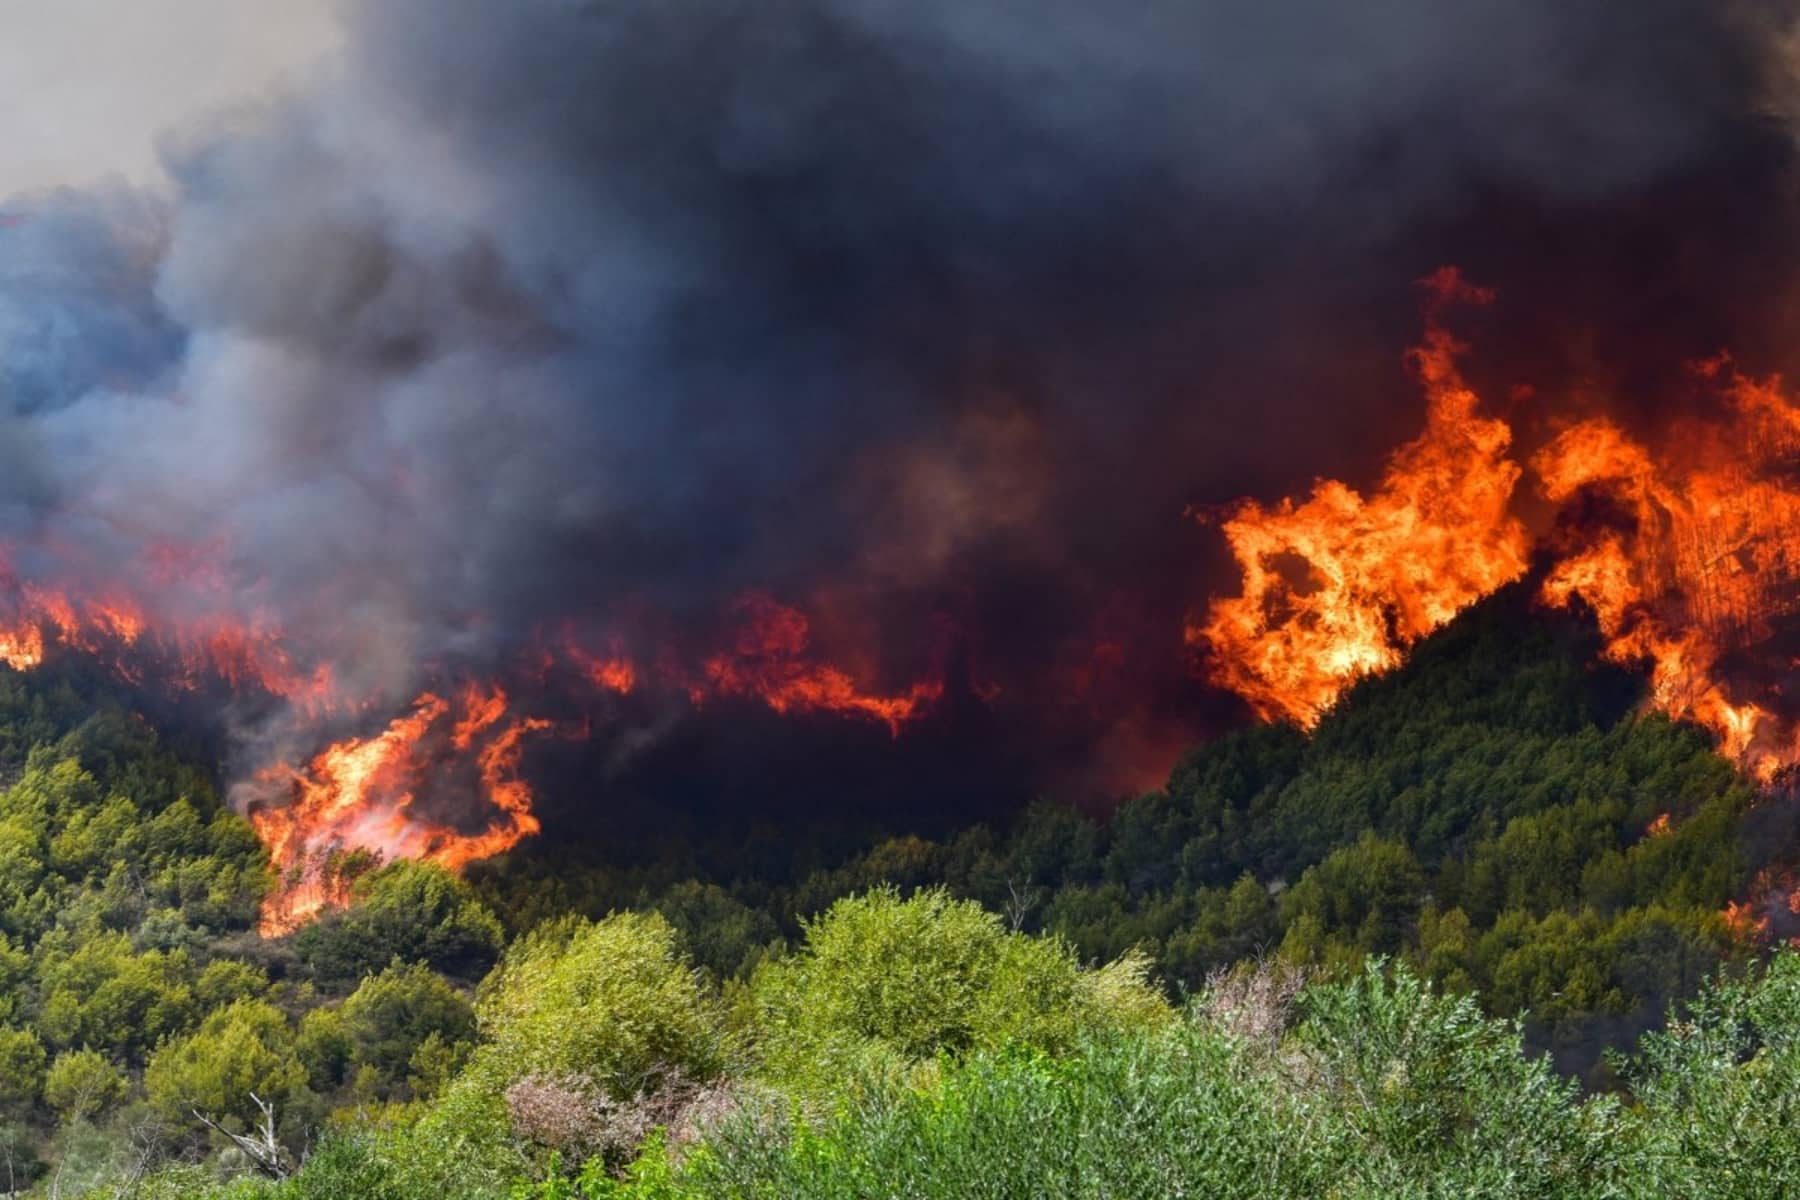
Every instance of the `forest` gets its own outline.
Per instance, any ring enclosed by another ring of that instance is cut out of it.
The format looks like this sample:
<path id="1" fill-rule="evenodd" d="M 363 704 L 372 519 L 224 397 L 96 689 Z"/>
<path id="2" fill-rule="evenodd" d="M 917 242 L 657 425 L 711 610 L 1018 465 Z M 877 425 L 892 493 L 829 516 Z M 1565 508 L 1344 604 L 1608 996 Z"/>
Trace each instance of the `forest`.
<path id="1" fill-rule="evenodd" d="M 1697 729 L 1645 711 L 1640 677 L 1602 662 L 1591 618 L 1539 611 L 1522 585 L 1497 592 L 1419 646 L 1404 668 L 1355 686 L 1314 731 L 1258 724 L 1192 749 L 1160 788 L 1097 816 L 1046 797 L 1005 822 L 941 834 L 871 827 L 846 854 L 840 832 L 750 828 L 644 846 L 527 843 L 458 877 L 422 863 L 344 856 L 353 902 L 281 940 L 254 931 L 272 871 L 249 823 L 224 803 L 201 746 L 138 715 L 117 684 L 73 658 L 0 681 L 0 1192 L 36 1196 L 592 1200 L 602 1197 L 1771 1196 L 1800 1165 L 1800 962 L 1740 905 L 1787 866 L 1795 836 L 1791 788 L 1750 786 Z"/>

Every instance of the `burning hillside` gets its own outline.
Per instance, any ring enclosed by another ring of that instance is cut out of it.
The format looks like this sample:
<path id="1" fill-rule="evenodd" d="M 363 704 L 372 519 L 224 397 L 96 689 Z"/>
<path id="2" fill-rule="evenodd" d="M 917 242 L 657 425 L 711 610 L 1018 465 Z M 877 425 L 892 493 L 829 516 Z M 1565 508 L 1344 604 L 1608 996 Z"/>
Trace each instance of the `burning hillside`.
<path id="1" fill-rule="evenodd" d="M 528 738 L 555 732 L 552 720 L 520 713 L 502 683 L 473 680 L 448 697 L 425 691 L 377 731 L 330 741 L 297 765 L 281 759 L 252 766 L 234 790 L 266 844 L 282 881 L 266 907 L 262 930 L 270 936 L 290 931 L 320 909 L 346 898 L 349 880 L 336 874 L 340 856 L 360 850 L 385 858 L 420 858 L 454 868 L 510 848 L 542 827 L 533 809 L 533 789 L 519 771 Z M 115 595 L 105 602 L 12 579 L 10 612 L 0 630 L 4 662 L 15 671 L 33 671 L 51 653 L 74 652 L 96 659 L 130 684 L 182 691 L 206 690 L 228 703 L 278 705 L 288 746 L 315 744 L 345 725 L 364 725 L 384 712 L 380 696 L 352 694 L 336 686 L 333 664 L 296 665 L 279 630 L 234 624 L 224 616 L 165 624 L 150 619 L 140 602 Z M 569 635 L 552 645 L 538 638 L 531 659 L 509 672 L 539 689 L 588 690 L 594 699 L 643 691 L 684 700 L 696 710 L 723 699 L 761 704 L 777 714 L 812 714 L 879 725 L 895 738 L 944 694 L 942 681 L 928 678 L 891 695 L 863 689 L 849 673 L 813 654 L 807 616 L 754 592 L 735 602 L 724 645 L 687 664 L 670 648 L 640 667 L 613 642 L 607 655 L 594 654 Z M 588 737 L 592 714 L 562 736 Z M 460 823 L 432 815 L 465 812 Z"/>
<path id="2" fill-rule="evenodd" d="M 1305 502 L 1285 501 L 1273 508 L 1245 500 L 1221 524 L 1244 580 L 1239 597 L 1213 601 L 1206 622 L 1187 631 L 1215 681 L 1243 696 L 1261 716 L 1312 726 L 1348 682 L 1396 666 L 1408 645 L 1442 625 L 1467 605 L 1520 575 L 1525 570 L 1526 533 L 1510 506 L 1521 468 L 1508 456 L 1512 435 L 1505 423 L 1480 415 L 1478 397 L 1465 384 L 1454 361 L 1462 348 L 1439 322 L 1439 308 L 1457 301 L 1487 303 L 1492 297 L 1447 269 L 1426 282 L 1434 315 L 1425 340 L 1409 357 L 1429 402 L 1425 431 L 1394 453 L 1374 494 L 1367 499 L 1340 481 L 1320 481 Z"/>
<path id="3" fill-rule="evenodd" d="M 1338 481 L 1320 481 L 1309 501 L 1268 507 L 1245 501 L 1223 523 L 1244 580 L 1240 596 L 1212 602 L 1206 622 L 1190 631 L 1215 681 L 1237 692 L 1261 714 L 1310 726 L 1349 683 L 1397 664 L 1407 646 L 1477 599 L 1526 572 L 1528 539 L 1512 493 L 1523 474 L 1556 515 L 1536 546 L 1545 559 L 1542 603 L 1591 607 L 1616 662 L 1649 668 L 1651 703 L 1676 718 L 1693 720 L 1713 732 L 1722 751 L 1766 783 L 1800 762 L 1800 702 L 1791 694 L 1800 660 L 1800 405 L 1778 378 L 1748 378 L 1723 356 L 1691 363 L 1692 412 L 1665 425 L 1656 452 L 1604 416 L 1569 422 L 1520 466 L 1507 424 L 1478 414 L 1479 401 L 1455 370 L 1458 346 L 1436 322 L 1444 299 L 1491 300 L 1447 271 L 1425 281 L 1434 321 L 1412 359 L 1430 403 L 1426 432 L 1394 454 L 1369 500 Z"/>
<path id="4" fill-rule="evenodd" d="M 1275 21 L 1178 0 L 1149 0 L 1129 23 L 1084 0 L 1006 6 L 783 0 L 751 22 L 737 3 L 472 5 L 452 22 L 429 0 L 345 3 L 342 49 L 313 75 L 166 140 L 164 179 L 7 197 L 0 225 L 0 663 L 15 671 L 82 654 L 150 695 L 190 697 L 230 747 L 220 772 L 265 836 L 284 883 L 265 925 L 281 930 L 335 895 L 334 856 L 360 849 L 461 864 L 566 822 L 610 843 L 702 825 L 742 829 L 791 808 L 887 830 L 971 824 L 1046 794 L 1091 801 L 1158 784 L 1184 747 L 1253 712 L 1311 725 L 1352 680 L 1390 667 L 1453 614 L 1547 558 L 1543 602 L 1593 607 L 1619 659 L 1652 659 L 1657 703 L 1702 721 L 1764 777 L 1797 756 L 1789 709 L 1793 407 L 1769 372 L 1786 367 L 1800 269 L 1788 14 L 1763 4 L 1484 1 L 1457 13 L 1421 0 L 1373 14 L 1311 2 Z M 1412 278 L 1431 273 L 1421 343 Z"/>
<path id="5" fill-rule="evenodd" d="M 1368 496 L 1335 480 L 1319 481 L 1305 501 L 1241 502 L 1218 520 L 1242 577 L 1239 596 L 1215 599 L 1185 630 L 1198 667 L 1265 717 L 1311 726 L 1351 682 L 1398 665 L 1410 645 L 1541 560 L 1541 604 L 1592 608 L 1614 660 L 1648 666 L 1654 705 L 1711 729 L 1724 751 L 1766 782 L 1800 761 L 1800 721 L 1787 694 L 1800 646 L 1791 617 L 1799 606 L 1800 410 L 1776 378 L 1750 379 L 1721 356 L 1691 364 L 1695 416 L 1668 425 L 1658 452 L 1607 417 L 1564 421 L 1535 451 L 1518 451 L 1508 423 L 1486 413 L 1458 363 L 1470 350 L 1449 332 L 1458 310 L 1495 304 L 1495 296 L 1447 268 L 1422 281 L 1428 326 L 1407 360 L 1427 402 L 1425 431 L 1393 452 Z M 700 713 L 716 703 L 757 703 L 773 713 L 872 725 L 898 740 L 955 692 L 978 705 L 1004 707 L 1007 687 L 975 676 L 968 631 L 941 626 L 928 674 L 890 688 L 871 684 L 873 658 L 848 668 L 822 653 L 810 615 L 757 590 L 733 599 L 705 639 L 624 616 L 603 635 L 538 631 L 483 679 L 435 666 L 447 683 L 394 708 L 380 693 L 353 691 L 354 665 L 300 653 L 267 618 L 239 619 L 215 599 L 220 570 L 200 555 L 164 553 L 148 599 L 117 586 L 93 593 L 8 576 L 10 604 L 0 637 L 8 666 L 29 671 L 53 651 L 95 656 L 132 683 L 186 690 L 214 688 L 279 712 L 282 732 L 274 757 L 248 766 L 237 788 L 283 879 L 264 914 L 265 933 L 284 933 L 346 893 L 337 867 L 346 851 L 425 859 L 455 868 L 510 848 L 542 828 L 522 761 L 534 738 L 592 739 L 598 723 L 624 723 L 618 704 L 647 696 Z M 1089 668 L 1061 671 L 1070 699 L 1092 701 L 1118 646 L 1099 636 Z M 191 616 L 162 616 L 175 597 Z"/>

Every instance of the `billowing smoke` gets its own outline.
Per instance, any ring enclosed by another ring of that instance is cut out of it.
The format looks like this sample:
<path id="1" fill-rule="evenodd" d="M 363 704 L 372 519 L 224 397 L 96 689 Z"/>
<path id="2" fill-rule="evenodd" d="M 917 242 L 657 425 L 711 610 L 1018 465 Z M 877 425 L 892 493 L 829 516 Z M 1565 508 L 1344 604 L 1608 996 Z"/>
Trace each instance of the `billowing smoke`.
<path id="1" fill-rule="evenodd" d="M 1693 0 L 1392 0 L 1381 4 L 1051 0 L 363 0 L 345 8 L 346 51 L 299 91 L 170 135 L 168 193 L 66 192 L 15 200 L 28 221 L 0 230 L 0 515 L 15 576 L 130 588 L 173 619 L 222 608 L 281 632 L 287 652 L 388 715 L 446 670 L 519 675 L 533 647 L 565 638 L 639 663 L 698 660 L 739 635 L 746 595 L 807 614 L 807 648 L 883 697 L 931 677 L 944 686 L 918 744 L 969 791 L 1139 786 L 1231 708 L 1196 682 L 1182 618 L 1225 583 L 1218 535 L 1183 516 L 1190 506 L 1292 490 L 1320 472 L 1367 478 L 1424 409 L 1400 356 L 1417 327 L 1416 278 L 1452 259 L 1506 298 L 1489 319 L 1496 380 L 1595 381 L 1733 344 L 1775 355 L 1799 251 L 1787 209 L 1791 144 L 1783 121 L 1785 6 Z M 601 760 L 622 772 L 656 745 L 682 745 L 670 788 L 754 798 L 732 755 L 771 730 L 695 734 L 679 696 L 610 719 Z M 766 769 L 790 780 L 836 754 L 886 765 L 824 774 L 837 803 L 906 755 L 864 719 Z"/>

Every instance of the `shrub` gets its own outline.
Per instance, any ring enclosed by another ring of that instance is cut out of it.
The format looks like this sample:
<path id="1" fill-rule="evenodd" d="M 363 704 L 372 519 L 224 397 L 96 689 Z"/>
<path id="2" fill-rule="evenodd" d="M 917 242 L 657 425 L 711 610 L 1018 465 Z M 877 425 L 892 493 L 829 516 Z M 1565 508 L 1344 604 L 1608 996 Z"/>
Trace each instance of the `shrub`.
<path id="1" fill-rule="evenodd" d="M 408 1137 L 411 1173 L 455 1185 L 461 1195 L 502 1188 L 532 1161 L 529 1130 L 514 1130 L 507 1092 L 525 1080 L 545 1081 L 600 1102 L 636 1101 L 680 1080 L 708 1081 L 717 1075 L 724 1061 L 720 1011 L 680 949 L 675 931 L 661 916 L 624 913 L 593 922 L 575 918 L 553 922 L 517 940 L 478 993 L 477 1010 L 481 1040 L 464 1069 Z"/>
<path id="2" fill-rule="evenodd" d="M 393 959 L 426 964 L 445 973 L 472 980 L 481 976 L 497 959 L 504 941 L 501 925 L 464 881 L 440 867 L 425 862 L 401 861 L 359 877 L 353 886 L 351 906 L 302 929 L 294 936 L 294 948 L 322 980 L 347 982 L 379 971 Z"/>
<path id="3" fill-rule="evenodd" d="M 1668 1029 L 1644 1036 L 1638 1056 L 1619 1062 L 1646 1114 L 1648 1185 L 1652 1193 L 1706 1200 L 1746 1200 L 1789 1193 L 1800 1170 L 1800 954 L 1783 950 L 1764 972 L 1736 981 L 1721 977 L 1682 1010 L 1671 1014 Z"/>
<path id="4" fill-rule="evenodd" d="M 825 1092 L 841 1084 L 847 1063 L 897 1066 L 1018 1042 L 1051 1051 L 1065 1050 L 1089 1030 L 1142 1027 L 1167 1018 L 1168 1008 L 1147 982 L 1147 960 L 1130 955 L 1098 971 L 1084 972 L 1065 942 L 1010 932 L 997 915 L 936 889 L 905 899 L 887 888 L 837 902 L 821 917 L 806 924 L 804 945 L 791 957 L 767 964 L 752 984 L 755 1030 L 764 1068 L 770 1076 L 802 1091 Z"/>

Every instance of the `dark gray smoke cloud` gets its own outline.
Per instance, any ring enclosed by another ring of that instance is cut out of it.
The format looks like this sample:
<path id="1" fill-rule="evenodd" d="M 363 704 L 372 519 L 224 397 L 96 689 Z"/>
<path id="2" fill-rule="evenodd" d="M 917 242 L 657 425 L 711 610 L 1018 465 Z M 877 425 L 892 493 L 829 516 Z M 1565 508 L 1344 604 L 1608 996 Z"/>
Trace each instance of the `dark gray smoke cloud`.
<path id="1" fill-rule="evenodd" d="M 1537 305 L 1555 291 L 1518 263 L 1582 262 L 1554 232 L 1589 227 L 1671 237 L 1655 198 L 1746 155 L 1758 214 L 1786 164 L 1765 120 L 1785 7 L 1689 0 L 1385 0 L 1381 3 L 1037 0 L 368 0 L 348 6 L 346 56 L 300 93 L 171 138 L 172 196 L 61 194 L 29 199 L 30 223 L 0 233 L 0 502 L 21 571 L 103 570 L 159 543 L 218 546 L 244 610 L 270 611 L 353 680 L 402 697 L 428 662 L 497 659 L 546 624 L 605 629 L 626 609 L 687 628 L 750 586 L 821 607 L 898 659 L 921 656 L 947 610 L 981 669 L 1028 697 L 1065 646 L 1121 629 L 1135 711 L 1181 689 L 1180 610 L 1203 599 L 1218 550 L 1180 509 L 1372 464 L 1418 417 L 1398 363 L 1414 316 L 1408 281 L 1459 252 L 1490 282 L 1517 268 Z M 1725 260 L 1667 276 L 1705 282 L 1751 251 L 1728 207 L 1702 200 L 1680 214 Z M 1601 234 L 1594 264 L 1634 243 Z"/>

